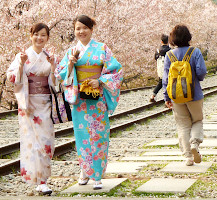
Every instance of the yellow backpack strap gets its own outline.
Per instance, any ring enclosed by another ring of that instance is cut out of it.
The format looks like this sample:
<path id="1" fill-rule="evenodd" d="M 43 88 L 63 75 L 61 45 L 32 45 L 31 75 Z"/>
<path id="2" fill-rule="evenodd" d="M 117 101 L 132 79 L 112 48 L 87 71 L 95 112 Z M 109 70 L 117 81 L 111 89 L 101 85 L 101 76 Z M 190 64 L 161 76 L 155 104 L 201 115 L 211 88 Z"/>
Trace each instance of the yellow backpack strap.
<path id="1" fill-rule="evenodd" d="M 185 56 L 184 56 L 182 61 L 185 61 L 190 62 L 190 59 L 193 52 L 195 48 L 196 47 L 189 47 L 189 48 L 186 53 Z"/>
<path id="2" fill-rule="evenodd" d="M 174 54 L 173 53 L 171 49 L 168 53 L 167 51 L 167 54 L 172 64 L 172 62 L 174 62 L 178 61 L 178 60 Z"/>

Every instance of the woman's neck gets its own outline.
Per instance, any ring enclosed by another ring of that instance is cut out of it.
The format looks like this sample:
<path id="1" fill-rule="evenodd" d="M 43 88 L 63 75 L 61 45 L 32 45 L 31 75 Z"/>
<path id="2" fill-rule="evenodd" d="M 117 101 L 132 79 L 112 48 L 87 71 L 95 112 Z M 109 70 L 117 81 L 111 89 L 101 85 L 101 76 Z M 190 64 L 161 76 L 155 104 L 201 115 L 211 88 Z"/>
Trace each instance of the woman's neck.
<path id="1" fill-rule="evenodd" d="M 42 52 L 42 48 L 37 48 L 34 46 L 32 46 L 34 51 L 38 54 Z"/>
<path id="2" fill-rule="evenodd" d="M 85 41 L 81 42 L 83 41 L 79 41 L 83 44 L 81 45 L 87 46 L 91 40 L 87 41 L 83 42 Z"/>

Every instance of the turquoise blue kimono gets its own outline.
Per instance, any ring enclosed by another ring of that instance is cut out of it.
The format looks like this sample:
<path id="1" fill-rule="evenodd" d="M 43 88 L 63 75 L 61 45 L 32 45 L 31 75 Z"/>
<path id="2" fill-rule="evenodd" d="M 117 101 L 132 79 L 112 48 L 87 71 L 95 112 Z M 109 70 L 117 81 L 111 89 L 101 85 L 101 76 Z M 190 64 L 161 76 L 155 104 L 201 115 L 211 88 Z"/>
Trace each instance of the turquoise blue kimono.
<path id="1" fill-rule="evenodd" d="M 56 76 L 65 88 L 64 93 L 65 91 L 66 100 L 73 105 L 72 108 L 72 115 L 76 145 L 80 166 L 90 178 L 97 181 L 101 179 L 106 170 L 108 154 L 110 127 L 108 113 L 113 114 L 119 100 L 121 82 L 123 77 L 122 66 L 116 59 L 109 48 L 105 44 L 97 42 L 92 39 L 87 46 L 83 46 L 80 41 L 74 48 L 70 48 L 60 63 L 56 71 Z M 78 71 L 83 65 L 89 70 L 96 67 L 101 69 L 99 74 L 89 73 L 88 78 L 90 79 L 94 77 L 100 81 L 100 96 L 98 100 L 82 99 L 79 92 L 80 86 L 82 82 L 78 75 Z M 71 74 L 69 76 L 68 68 L 69 56 L 77 50 L 81 51 L 77 63 L 75 63 Z"/>

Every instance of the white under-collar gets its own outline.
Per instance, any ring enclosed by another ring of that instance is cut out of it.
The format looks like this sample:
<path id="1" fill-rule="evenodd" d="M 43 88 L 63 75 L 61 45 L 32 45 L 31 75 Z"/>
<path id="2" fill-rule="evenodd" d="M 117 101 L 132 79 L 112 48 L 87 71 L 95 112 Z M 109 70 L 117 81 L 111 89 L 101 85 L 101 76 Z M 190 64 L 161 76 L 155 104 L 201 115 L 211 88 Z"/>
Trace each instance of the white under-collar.
<path id="1" fill-rule="evenodd" d="M 90 42 L 91 44 L 92 38 L 86 46 L 81 43 L 81 41 L 77 42 L 80 43 L 78 44 L 82 46 L 80 47 L 83 47 L 85 51 L 90 47 Z"/>
<path id="2" fill-rule="evenodd" d="M 35 51 L 32 46 L 30 47 L 33 52 L 35 55 L 36 57 L 37 55 L 37 59 L 41 54 L 42 52 L 39 53 L 39 54 L 36 52 Z"/>

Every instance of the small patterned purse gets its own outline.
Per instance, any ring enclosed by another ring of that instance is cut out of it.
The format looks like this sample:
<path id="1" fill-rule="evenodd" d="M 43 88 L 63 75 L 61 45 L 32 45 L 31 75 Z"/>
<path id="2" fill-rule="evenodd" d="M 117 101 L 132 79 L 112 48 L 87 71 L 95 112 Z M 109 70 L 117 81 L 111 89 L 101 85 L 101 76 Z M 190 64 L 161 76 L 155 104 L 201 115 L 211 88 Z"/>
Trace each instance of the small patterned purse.
<path id="1" fill-rule="evenodd" d="M 100 95 L 100 92 L 98 88 L 97 89 L 93 89 L 90 85 L 88 85 L 89 80 L 85 80 L 81 85 L 80 90 L 80 98 L 85 99 L 98 100 Z"/>

